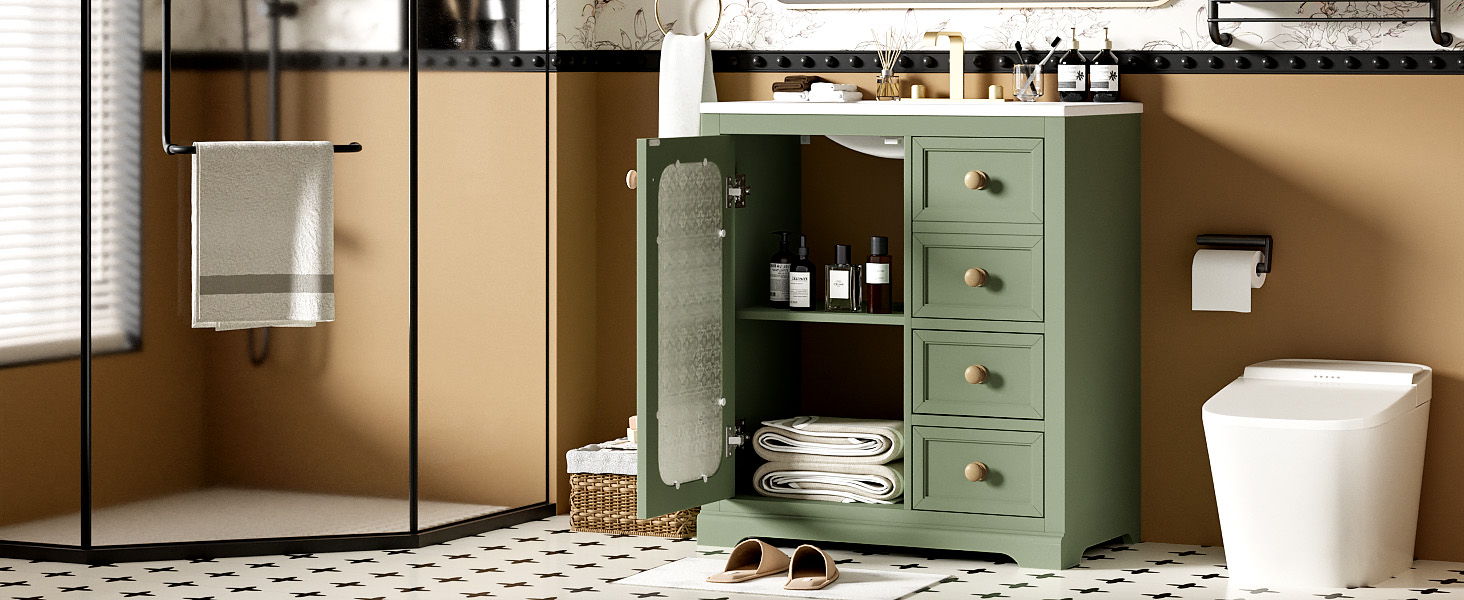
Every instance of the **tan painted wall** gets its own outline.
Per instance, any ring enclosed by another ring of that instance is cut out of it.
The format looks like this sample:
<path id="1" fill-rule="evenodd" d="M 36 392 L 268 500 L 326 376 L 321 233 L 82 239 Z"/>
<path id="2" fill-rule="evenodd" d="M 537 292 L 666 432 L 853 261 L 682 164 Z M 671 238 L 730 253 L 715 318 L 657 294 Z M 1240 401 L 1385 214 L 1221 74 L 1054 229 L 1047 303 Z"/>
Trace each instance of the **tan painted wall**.
<path id="1" fill-rule="evenodd" d="M 1464 80 L 1458 77 L 1139 75 L 1124 77 L 1125 96 L 1146 103 L 1143 139 L 1143 536 L 1151 541 L 1218 544 L 1220 540 L 1199 413 L 1200 405 L 1250 362 L 1279 357 L 1322 357 L 1422 362 L 1437 369 L 1417 554 L 1422 558 L 1464 561 L 1464 473 L 1453 467 L 1464 461 L 1464 439 L 1453 433 L 1464 427 L 1464 318 L 1459 317 L 1458 299 L 1464 296 L 1464 238 L 1463 171 L 1458 166 L 1464 118 L 1439 101 L 1464 95 Z M 633 269 L 633 195 L 619 180 L 634 163 L 633 139 L 655 135 L 656 74 L 559 75 L 593 80 L 600 93 L 593 148 L 579 151 L 599 157 L 596 271 L 598 413 L 634 410 L 634 292 L 627 274 Z M 1196 233 L 1213 232 L 1270 232 L 1277 240 L 1277 270 L 1255 297 L 1254 314 L 1195 313 L 1188 309 L 1189 267 Z M 769 83 L 782 75 L 721 74 L 716 78 L 722 100 L 765 99 Z M 821 182 L 853 198 L 863 195 L 871 171 L 899 179 L 898 165 L 868 165 L 842 174 L 865 182 L 847 185 L 836 176 Z M 1009 84 L 1005 77 L 971 75 L 966 88 L 984 91 L 989 82 Z M 834 149 L 816 144 L 806 151 L 805 161 L 820 165 Z M 872 86 L 872 74 L 833 77 L 836 81 Z M 933 92 L 945 93 L 943 77 L 925 77 Z"/>
<path id="2" fill-rule="evenodd" d="M 546 313 L 546 123 L 544 77 L 525 74 L 423 73 L 420 80 L 419 297 L 420 464 L 423 499 L 517 506 L 544 500 L 546 492 L 547 394 Z M 336 157 L 336 322 L 305 330 L 275 330 L 271 360 L 257 369 L 246 361 L 243 332 L 210 337 L 210 475 L 216 483 L 406 497 L 408 480 L 408 278 L 406 76 L 401 72 L 288 72 L 281 87 L 284 137 L 362 142 L 364 152 Z M 220 95 L 238 97 L 219 80 Z"/>

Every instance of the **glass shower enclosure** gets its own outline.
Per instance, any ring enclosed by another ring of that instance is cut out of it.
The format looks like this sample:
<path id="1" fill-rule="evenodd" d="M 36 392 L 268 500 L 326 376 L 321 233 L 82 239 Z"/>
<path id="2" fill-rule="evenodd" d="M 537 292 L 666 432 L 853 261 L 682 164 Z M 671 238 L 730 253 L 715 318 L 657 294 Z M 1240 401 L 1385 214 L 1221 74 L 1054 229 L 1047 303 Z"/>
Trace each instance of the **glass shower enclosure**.
<path id="1" fill-rule="evenodd" d="M 548 10 L 541 4 L 466 0 L 213 0 L 173 4 L 165 0 L 89 0 L 71 18 L 92 43 L 74 52 L 87 92 L 73 103 L 85 117 L 64 149 L 76 155 L 77 198 L 54 227 L 76 245 L 54 257 L 56 331 L 70 339 L 71 356 L 0 363 L 0 556 L 91 563 L 182 558 L 417 547 L 555 514 L 549 493 L 548 318 Z M 221 331 L 191 328 L 191 157 L 163 151 L 202 140 L 272 140 L 359 142 L 361 151 L 333 155 L 335 321 L 311 327 Z M 163 97 L 161 26 L 165 12 L 171 18 L 169 95 Z M 0 282 L 19 252 L 30 252 L 19 238 L 0 241 Z M 29 198 L 0 188 L 0 212 Z"/>

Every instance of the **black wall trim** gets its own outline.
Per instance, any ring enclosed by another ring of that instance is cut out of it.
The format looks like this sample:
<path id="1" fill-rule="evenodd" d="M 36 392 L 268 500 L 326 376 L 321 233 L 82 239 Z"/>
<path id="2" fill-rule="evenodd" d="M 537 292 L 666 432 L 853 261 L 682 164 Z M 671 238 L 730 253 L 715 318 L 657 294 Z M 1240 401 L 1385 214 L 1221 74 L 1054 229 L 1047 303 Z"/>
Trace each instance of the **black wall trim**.
<path id="1" fill-rule="evenodd" d="M 1118 51 L 1124 73 L 1151 74 L 1159 73 L 1354 74 L 1464 74 L 1464 50 L 1347 52 L 1317 51 L 1280 52 L 1242 51 L 1200 52 L 1170 51 Z M 659 69 L 658 51 L 588 51 L 580 50 L 541 52 L 431 51 L 420 52 L 419 65 L 422 70 L 449 71 L 537 72 L 546 70 L 564 72 L 653 72 Z M 719 72 L 876 73 L 877 65 L 873 52 L 800 52 L 714 51 L 714 69 Z M 409 58 L 402 52 L 286 52 L 281 62 L 283 68 L 302 70 L 405 70 Z M 237 52 L 177 52 L 173 60 L 176 69 L 238 69 L 243 57 Z M 948 53 L 943 51 L 905 53 L 898 69 L 898 73 L 932 74 L 948 72 Z M 967 73 L 1006 73 L 1015 59 L 1010 51 L 968 51 L 965 68 Z M 264 54 L 251 55 L 250 64 L 264 67 Z M 155 69 L 159 56 L 151 51 L 146 62 Z M 1055 72 L 1055 64 L 1049 63 L 1046 70 Z"/>

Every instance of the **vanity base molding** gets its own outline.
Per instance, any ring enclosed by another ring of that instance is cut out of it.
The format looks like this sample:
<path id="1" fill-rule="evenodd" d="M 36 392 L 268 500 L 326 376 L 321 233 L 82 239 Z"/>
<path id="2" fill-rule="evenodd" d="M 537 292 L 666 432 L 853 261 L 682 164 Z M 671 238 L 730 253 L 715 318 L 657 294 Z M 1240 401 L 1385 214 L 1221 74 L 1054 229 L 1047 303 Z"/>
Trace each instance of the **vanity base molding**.
<path id="1" fill-rule="evenodd" d="M 831 542 L 1004 554 L 1024 568 L 1063 569 L 1076 565 L 1090 547 L 1114 540 L 1131 543 L 1139 539 L 1137 530 L 1126 531 L 1118 528 L 1086 536 L 1037 531 L 1004 530 L 981 525 L 977 516 L 946 513 L 923 515 L 921 511 L 904 510 L 900 505 L 887 506 L 871 505 L 860 506 L 833 504 L 823 507 L 800 503 L 798 514 L 778 514 L 776 503 L 754 498 L 740 498 L 706 506 L 698 519 L 698 546 L 731 547 L 749 536 L 803 542 Z M 858 511 L 869 513 L 866 518 L 849 518 L 846 514 Z"/>

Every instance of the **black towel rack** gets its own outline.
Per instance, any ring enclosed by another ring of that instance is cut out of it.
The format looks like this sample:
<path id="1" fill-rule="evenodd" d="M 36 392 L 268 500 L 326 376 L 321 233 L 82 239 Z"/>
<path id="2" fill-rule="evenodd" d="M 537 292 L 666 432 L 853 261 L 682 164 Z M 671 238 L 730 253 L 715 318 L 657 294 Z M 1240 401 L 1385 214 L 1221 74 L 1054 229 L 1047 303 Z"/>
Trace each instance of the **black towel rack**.
<path id="1" fill-rule="evenodd" d="M 1223 47 L 1230 47 L 1235 37 L 1229 33 L 1221 33 L 1219 23 L 1269 22 L 1276 23 L 1310 23 L 1334 21 L 1339 22 L 1409 22 L 1428 21 L 1431 38 L 1438 45 L 1447 48 L 1454 42 L 1453 34 L 1442 31 L 1441 0 L 1410 0 L 1428 5 L 1430 14 L 1426 17 L 1275 17 L 1223 18 L 1219 16 L 1219 4 L 1232 2 L 1263 3 L 1285 2 L 1295 4 L 1295 0 L 1208 0 L 1208 32 L 1212 42 Z"/>
<path id="2" fill-rule="evenodd" d="M 160 54 L 161 66 L 162 96 L 161 100 L 162 142 L 164 151 L 169 155 L 196 154 L 197 150 L 196 146 L 174 144 L 171 140 L 171 93 L 171 0 L 162 0 L 162 21 L 161 40 L 162 46 Z M 360 152 L 363 148 L 360 143 L 353 142 L 345 145 L 333 145 L 334 152 L 339 153 Z M 248 60 L 247 55 L 243 60 Z"/>

